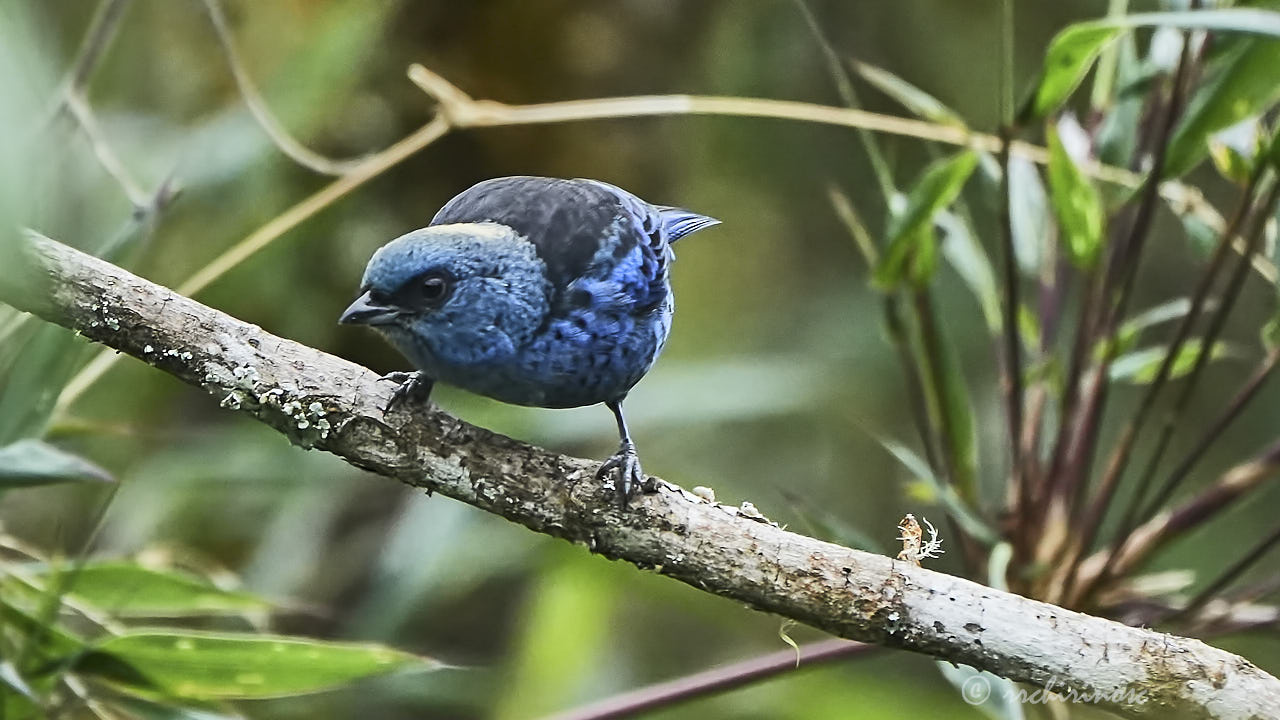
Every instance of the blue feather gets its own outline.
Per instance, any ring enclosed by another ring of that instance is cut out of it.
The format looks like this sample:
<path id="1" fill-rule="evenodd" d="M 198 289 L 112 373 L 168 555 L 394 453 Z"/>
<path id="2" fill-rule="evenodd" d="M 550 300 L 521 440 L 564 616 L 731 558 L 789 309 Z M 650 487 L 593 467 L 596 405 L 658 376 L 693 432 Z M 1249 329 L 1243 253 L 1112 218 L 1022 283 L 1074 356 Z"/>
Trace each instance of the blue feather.
<path id="1" fill-rule="evenodd" d="M 655 206 L 659 213 L 660 219 L 668 242 L 673 243 L 685 236 L 704 229 L 720 224 L 719 220 L 714 218 L 689 211 L 682 208 L 669 206 Z"/>

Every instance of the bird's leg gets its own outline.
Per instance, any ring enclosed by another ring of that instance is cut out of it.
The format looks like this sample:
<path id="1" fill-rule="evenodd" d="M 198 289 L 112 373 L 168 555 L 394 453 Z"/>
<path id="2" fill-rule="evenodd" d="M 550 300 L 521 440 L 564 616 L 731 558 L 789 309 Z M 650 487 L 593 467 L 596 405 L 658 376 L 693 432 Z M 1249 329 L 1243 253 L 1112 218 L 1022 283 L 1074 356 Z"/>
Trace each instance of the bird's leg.
<path id="1" fill-rule="evenodd" d="M 409 401 L 415 404 L 427 405 L 435 381 L 419 371 L 412 372 L 394 371 L 380 377 L 380 381 L 390 381 L 398 384 L 384 410 L 388 411 L 403 401 Z"/>
<path id="2" fill-rule="evenodd" d="M 618 471 L 615 486 L 619 493 L 621 502 L 624 506 L 633 494 L 642 488 L 647 491 L 646 477 L 642 470 L 635 445 L 630 436 L 621 408 L 622 398 L 605 403 L 615 416 L 620 437 L 620 443 L 618 451 L 604 462 L 596 473 L 596 478 L 602 480 L 611 472 Z"/>

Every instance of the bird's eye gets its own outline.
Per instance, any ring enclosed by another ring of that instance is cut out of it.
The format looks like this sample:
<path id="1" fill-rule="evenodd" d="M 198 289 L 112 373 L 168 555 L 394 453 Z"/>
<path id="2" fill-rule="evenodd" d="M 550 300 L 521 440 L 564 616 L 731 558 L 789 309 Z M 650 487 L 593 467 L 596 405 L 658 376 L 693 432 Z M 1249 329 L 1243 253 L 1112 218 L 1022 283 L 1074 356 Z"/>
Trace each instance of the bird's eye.
<path id="1" fill-rule="evenodd" d="M 429 306 L 435 306 L 441 304 L 447 297 L 451 289 L 450 279 L 440 274 L 431 273 L 422 279 L 419 286 L 420 295 L 423 303 Z"/>

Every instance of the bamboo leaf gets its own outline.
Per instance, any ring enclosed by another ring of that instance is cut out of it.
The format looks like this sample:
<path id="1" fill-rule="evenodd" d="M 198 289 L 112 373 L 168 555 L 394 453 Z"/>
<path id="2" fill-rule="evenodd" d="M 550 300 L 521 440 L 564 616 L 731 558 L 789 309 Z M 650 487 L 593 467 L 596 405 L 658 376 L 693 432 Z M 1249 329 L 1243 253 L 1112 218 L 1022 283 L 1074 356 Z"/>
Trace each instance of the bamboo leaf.
<path id="1" fill-rule="evenodd" d="M 1027 121 L 1046 116 L 1057 109 L 1079 85 L 1104 47 L 1134 28 L 1158 26 L 1185 29 L 1205 29 L 1280 37 L 1280 13 L 1256 9 L 1231 8 L 1219 10 L 1145 13 L 1077 23 L 1059 32 L 1050 43 L 1047 51 L 1039 85 L 1028 109 L 1031 116 L 1022 118 Z"/>
<path id="2" fill-rule="evenodd" d="M 1047 194 L 1039 172 L 1031 161 L 1019 156 L 1010 156 L 1009 164 L 1010 215 L 1014 248 L 1019 267 L 1024 274 L 1033 275 L 1037 273 L 1045 254 L 1045 244 L 1050 232 L 1050 225 Z"/>
<path id="3" fill-rule="evenodd" d="M 926 461 L 910 448 L 892 439 L 873 435 L 877 442 L 896 459 L 917 479 L 923 482 L 929 491 L 928 501 L 939 503 L 950 516 L 970 535 L 984 544 L 993 545 L 999 541 L 999 535 L 970 509 L 953 487 L 942 482 L 932 471 Z"/>
<path id="4" fill-rule="evenodd" d="M 953 436 L 950 441 L 954 450 L 953 459 L 955 476 L 954 481 L 956 490 L 969 505 L 977 506 L 979 499 L 977 480 L 978 445 L 974 410 L 965 376 L 959 362 L 954 344 L 940 325 L 938 356 L 931 361 L 939 363 L 942 375 L 942 385 L 938 399 L 940 412 L 945 414 Z"/>
<path id="5" fill-rule="evenodd" d="M 1112 381 L 1121 381 L 1139 385 L 1148 384 L 1154 380 L 1169 348 L 1163 345 L 1141 349 L 1120 355 L 1112 363 L 1109 376 Z M 1199 339 L 1188 339 L 1181 347 L 1169 374 L 1169 379 L 1177 379 L 1189 373 L 1196 363 L 1202 343 Z M 1210 350 L 1210 360 L 1229 356 L 1233 354 L 1228 346 L 1219 341 Z"/>
<path id="6" fill-rule="evenodd" d="M 1264 349 L 1268 352 L 1273 352 L 1280 348 L 1280 313 L 1275 313 L 1272 318 L 1265 323 L 1260 333 L 1260 339 Z"/>
<path id="7" fill-rule="evenodd" d="M 76 662 L 77 671 L 129 688 L 145 690 L 190 700 L 257 699 L 291 696 L 327 690 L 364 678 L 407 670 L 431 671 L 443 667 L 443 663 L 383 646 L 251 634 L 158 630 L 131 633 L 106 639 Z"/>
<path id="8" fill-rule="evenodd" d="M 26 487 L 68 482 L 112 482 L 112 477 L 107 471 L 80 457 L 36 439 L 25 439 L 0 447 L 0 488 Z"/>
<path id="9" fill-rule="evenodd" d="M 963 128 L 967 126 L 958 114 L 931 95 L 893 73 L 887 70 L 865 63 L 854 61 L 852 65 L 859 76 L 901 105 L 915 116 L 940 124 Z"/>
<path id="10" fill-rule="evenodd" d="M 0 444 L 11 442 L 22 438 L 42 435 L 49 415 L 62 388 L 73 371 L 86 346 L 68 330 L 51 324 L 38 326 L 8 371 L 5 384 L 0 387 Z"/>
<path id="11" fill-rule="evenodd" d="M 164 699 L 153 701 L 121 694 L 117 697 L 112 697 L 109 705 L 118 715 L 106 717 L 120 717 L 132 720 L 246 720 L 245 716 L 220 708 L 216 711 L 202 707 L 183 707 Z"/>
<path id="12" fill-rule="evenodd" d="M 47 622 L 29 609 L 18 605 L 7 599 L 0 597 L 0 626 L 10 629 L 23 638 L 25 643 L 33 643 L 40 651 L 42 655 L 50 657 L 64 657 L 79 651 L 84 647 L 82 640 L 59 625 Z"/>
<path id="13" fill-rule="evenodd" d="M 944 234 L 942 245 L 943 255 L 977 298 L 988 328 L 993 333 L 999 333 L 1002 323 L 999 293 L 990 259 L 982 245 L 975 239 L 966 222 L 953 212 L 942 211 L 934 218 Z"/>
<path id="14" fill-rule="evenodd" d="M 40 703 L 40 697 L 30 686 L 12 662 L 3 659 L 0 663 L 0 682 L 11 690 L 36 703 Z"/>
<path id="15" fill-rule="evenodd" d="M 1213 133 L 1261 113 L 1280 98 L 1280 40 L 1256 39 L 1241 44 L 1226 58 L 1215 77 L 1194 96 L 1186 113 L 1170 141 L 1165 169 L 1165 177 L 1177 177 L 1190 170 L 1203 159 L 1208 149 L 1207 141 Z"/>
<path id="16" fill-rule="evenodd" d="M 1182 318 L 1190 311 L 1191 303 L 1189 298 L 1181 297 L 1156 305 L 1133 316 L 1124 322 L 1116 333 L 1117 350 L 1121 353 L 1129 351 L 1139 339 L 1143 331 L 1166 322 Z M 1212 301 L 1205 304 L 1205 310 L 1210 310 L 1215 306 Z"/>
<path id="17" fill-rule="evenodd" d="M 1078 267 L 1085 269 L 1093 267 L 1097 261 L 1101 250 L 1103 217 L 1102 203 L 1098 190 L 1080 169 L 1065 148 L 1056 125 L 1051 124 L 1046 128 L 1050 153 L 1048 173 L 1052 204 L 1065 238 L 1068 258 Z"/>
<path id="18" fill-rule="evenodd" d="M 173 617 L 243 613 L 269 610 L 272 604 L 250 593 L 221 589 L 196 576 L 173 570 L 157 570 L 126 562 L 87 563 L 76 572 L 68 593 L 81 602 L 120 617 Z"/>
<path id="19" fill-rule="evenodd" d="M 1087 72 L 1104 48 L 1122 34 L 1122 29 L 1104 21 L 1100 23 L 1082 23 L 1070 26 L 1059 33 L 1050 43 L 1045 59 L 1042 77 L 1033 102 L 1031 119 L 1043 117 L 1056 110 L 1079 85 Z"/>
<path id="20" fill-rule="evenodd" d="M 907 282 L 918 287 L 928 283 L 937 265 L 937 243 L 933 228 L 934 216 L 954 201 L 975 169 L 978 159 L 975 152 L 963 151 L 951 157 L 936 161 L 927 167 L 906 198 L 905 207 L 891 218 L 888 234 L 890 238 L 889 245 L 873 274 L 873 281 L 882 289 L 893 289 Z"/>
<path id="21" fill-rule="evenodd" d="M 921 226 L 932 223 L 933 216 L 940 210 L 951 204 L 959 194 L 965 182 L 976 168 L 977 154 L 972 151 L 963 151 L 948 158 L 939 159 L 928 166 L 908 194 L 905 208 L 892 219 L 888 234 L 893 239 L 914 232 Z"/>

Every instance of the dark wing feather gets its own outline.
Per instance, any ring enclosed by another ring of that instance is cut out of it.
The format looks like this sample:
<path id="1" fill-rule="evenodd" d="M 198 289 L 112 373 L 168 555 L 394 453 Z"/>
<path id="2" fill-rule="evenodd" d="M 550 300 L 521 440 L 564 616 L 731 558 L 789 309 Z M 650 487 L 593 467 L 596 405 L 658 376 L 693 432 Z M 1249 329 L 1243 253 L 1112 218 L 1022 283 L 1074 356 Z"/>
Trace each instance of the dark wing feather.
<path id="1" fill-rule="evenodd" d="M 608 276 L 628 288 L 638 310 L 645 311 L 662 302 L 668 292 L 667 277 L 672 254 L 669 244 L 683 236 L 718 223 L 714 219 L 674 207 L 651 205 L 630 193 L 607 183 L 586 179 L 569 180 L 529 176 L 514 176 L 482 181 L 448 202 L 433 218 L 431 225 L 473 222 L 495 222 L 511 227 L 531 242 L 548 269 L 549 278 L 558 293 L 578 279 L 590 275 L 599 279 Z M 640 254 L 631 264 L 622 261 L 635 253 Z M 626 277 L 616 277 L 615 268 Z M 625 271 L 620 264 L 634 268 Z"/>
<path id="2" fill-rule="evenodd" d="M 632 223 L 619 223 L 620 218 L 632 210 L 617 193 L 602 183 L 516 175 L 484 181 L 459 194 L 443 207 L 431 221 L 432 225 L 472 222 L 494 222 L 511 227 L 531 242 L 547 267 L 550 279 L 556 288 L 563 288 L 586 271 L 604 243 L 614 244 L 615 257 L 623 257 L 645 238 L 630 229 Z"/>

